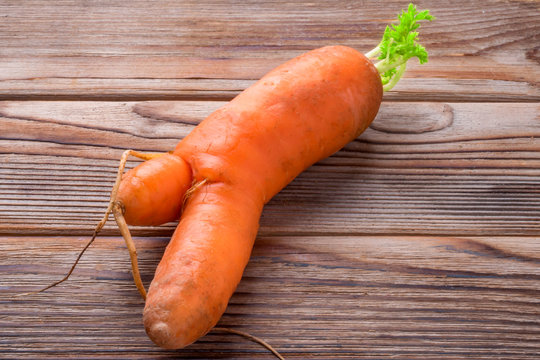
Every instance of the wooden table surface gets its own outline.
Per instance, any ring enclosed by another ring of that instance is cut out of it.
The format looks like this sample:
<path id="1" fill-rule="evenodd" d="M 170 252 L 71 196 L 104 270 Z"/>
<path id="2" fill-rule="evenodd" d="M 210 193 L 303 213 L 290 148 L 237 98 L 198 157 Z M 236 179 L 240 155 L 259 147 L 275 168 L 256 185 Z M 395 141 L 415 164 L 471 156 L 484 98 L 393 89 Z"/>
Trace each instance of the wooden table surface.
<path id="1" fill-rule="evenodd" d="M 219 326 L 245 331 L 265 339 L 289 359 L 539 359 L 540 342 L 540 3 L 534 0 L 442 1 L 418 1 L 418 8 L 428 8 L 438 19 L 421 27 L 421 41 L 430 52 L 430 62 L 420 67 L 415 60 L 398 86 L 385 96 L 378 116 L 371 128 L 342 150 L 305 171 L 266 206 L 250 264 Z M 104 212 L 120 155 L 127 148 L 149 151 L 168 151 L 201 120 L 275 66 L 310 49 L 331 44 L 347 45 L 365 52 L 376 46 L 385 27 L 408 2 L 404 1 L 151 1 L 1 0 L 0 15 L 0 359 L 29 358 L 133 359 L 138 358 L 273 359 L 267 350 L 238 336 L 212 332 L 185 350 L 173 351 L 158 349 L 146 336 L 141 321 L 143 302 L 132 282 L 127 251 L 112 221 L 82 259 L 69 281 L 40 295 L 14 298 L 15 294 L 36 289 L 63 277 Z M 143 279 L 147 286 L 175 225 L 170 224 L 156 228 L 134 228 Z"/>

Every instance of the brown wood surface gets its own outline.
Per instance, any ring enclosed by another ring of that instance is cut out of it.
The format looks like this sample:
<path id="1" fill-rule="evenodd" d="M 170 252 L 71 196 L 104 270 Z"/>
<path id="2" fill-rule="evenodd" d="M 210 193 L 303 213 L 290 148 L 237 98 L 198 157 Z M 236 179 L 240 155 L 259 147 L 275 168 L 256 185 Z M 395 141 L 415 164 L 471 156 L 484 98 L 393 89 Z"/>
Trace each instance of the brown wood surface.
<path id="1" fill-rule="evenodd" d="M 0 100 L 24 97 L 54 99 L 63 98 L 105 98 L 122 100 L 128 97 L 162 99 L 185 99 L 230 98 L 276 65 L 310 49 L 330 44 L 347 45 L 366 52 L 376 46 L 385 27 L 408 2 L 402 1 L 260 1 L 256 0 L 244 1 L 160 1 L 160 5 L 144 0 L 129 1 L 129 5 L 119 1 L 40 1 L 3 0 L 0 4 Z M 437 18 L 437 24 L 422 28 L 421 41 L 428 48 L 432 61 L 421 67 L 412 62 L 406 75 L 395 90 L 386 96 L 390 99 L 404 99 L 508 101 L 538 101 L 540 14 L 538 1 L 501 1 L 497 0 L 449 1 L 417 1 L 419 8 L 429 8 Z"/>
<path id="2" fill-rule="evenodd" d="M 288 359 L 537 359 L 540 352 L 540 54 L 540 2 L 532 0 L 448 1 L 418 1 L 419 9 L 429 8 L 438 20 L 421 28 L 421 40 L 430 52 L 430 61 L 420 67 L 414 60 L 398 87 L 386 94 L 377 119 L 365 133 L 334 155 L 305 171 L 265 207 L 253 258 L 219 326 L 245 331 L 266 339 Z M 69 281 L 40 295 L 22 298 L 12 297 L 62 278 L 103 213 L 121 152 L 128 148 L 149 151 L 168 151 L 205 117 L 279 63 L 312 48 L 338 43 L 367 51 L 376 45 L 384 28 L 408 2 L 400 1 L 118 1 L 5 1 L 0 1 L 0 359 L 35 358 L 117 358 L 272 359 L 267 350 L 238 336 L 212 333 L 182 351 L 164 351 L 151 344 L 141 324 L 142 302 L 132 282 L 128 255 L 115 227 L 111 223 L 85 255 Z M 148 285 L 175 223 L 158 228 L 134 228 L 144 282 Z"/>
<path id="3" fill-rule="evenodd" d="M 485 103 L 385 102 L 371 128 L 337 154 L 317 164 L 301 175 L 266 206 L 261 223 L 261 234 L 371 234 L 536 235 L 540 229 L 540 199 L 537 194 L 540 175 L 540 105 L 527 103 Z M 88 234 L 102 216 L 125 144 L 144 151 L 168 151 L 202 119 L 223 103 L 202 101 L 102 102 L 71 101 L 67 102 L 0 102 L 0 125 L 5 129 L 0 144 L 0 209 L 5 213 L 0 222 L 0 232 L 7 234 Z M 174 225 L 155 229 L 134 229 L 137 234 L 171 234 Z M 105 234 L 118 234 L 112 222 Z"/>
<path id="4" fill-rule="evenodd" d="M 540 253 L 540 243 L 533 237 L 472 237 L 325 236 L 260 236 L 254 249 L 252 259 L 220 325 L 249 332 L 265 338 L 288 358 L 356 359 L 360 358 L 517 359 L 534 358 L 538 351 L 539 259 L 530 255 Z M 118 238 L 100 238 L 90 250 L 69 282 L 39 296 L 2 300 L 0 352 L 4 352 L 3 358 L 30 357 L 56 358 L 75 355 L 88 358 L 167 358 L 172 357 L 205 358 L 272 358 L 265 350 L 236 336 L 212 333 L 183 351 L 158 350 L 147 338 L 141 323 L 142 300 L 132 284 L 128 257 L 122 240 Z M 74 246 L 84 243 L 85 237 L 2 237 L 0 243 L 2 276 L 5 295 L 29 291 L 48 281 L 62 277 L 74 255 Z M 147 283 L 169 238 L 144 237 L 137 239 L 143 280 Z"/>

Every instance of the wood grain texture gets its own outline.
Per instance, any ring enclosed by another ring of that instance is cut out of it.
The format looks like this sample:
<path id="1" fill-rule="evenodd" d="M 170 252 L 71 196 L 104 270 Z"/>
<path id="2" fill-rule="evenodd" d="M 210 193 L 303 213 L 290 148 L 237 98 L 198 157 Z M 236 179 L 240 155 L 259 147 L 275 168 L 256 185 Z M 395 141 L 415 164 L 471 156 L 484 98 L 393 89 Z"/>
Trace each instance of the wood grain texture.
<path id="1" fill-rule="evenodd" d="M 219 325 L 253 333 L 266 339 L 289 359 L 389 359 L 535 359 L 540 349 L 539 297 L 540 293 L 540 243 L 533 237 L 453 237 L 271 236 L 258 239 L 244 277 Z M 86 239 L 73 237 L 1 237 L 0 243 L 0 351 L 4 359 L 69 357 L 103 359 L 163 358 L 222 359 L 272 358 L 265 350 L 236 336 L 212 333 L 183 351 L 158 350 L 147 338 L 141 323 L 142 301 L 131 280 L 128 255 L 120 238 L 101 238 L 89 250 L 68 282 L 41 295 L 24 298 L 10 298 L 14 294 L 31 290 L 61 277 Z M 168 238 L 136 238 L 143 280 L 148 284 Z"/>
<path id="2" fill-rule="evenodd" d="M 377 45 L 385 27 L 407 3 L 402 1 L 264 1 L 162 1 L 158 3 L 143 1 L 63 1 L 7 0 L 0 4 L 0 99 L 214 99 L 229 99 L 275 66 L 310 49 L 333 44 L 347 45 L 366 52 Z M 419 8 L 429 8 L 438 20 L 423 27 L 421 38 L 430 53 L 430 62 L 421 67 L 412 63 L 402 82 L 386 97 L 391 100 L 492 101 L 538 101 L 540 97 L 538 82 L 540 75 L 539 51 L 540 7 L 537 1 L 474 0 L 446 2 L 434 0 L 417 2 Z"/>
<path id="3" fill-rule="evenodd" d="M 540 199 L 537 192 L 540 179 L 540 107 L 536 104 L 504 103 L 421 103 L 385 102 L 371 128 L 335 155 L 320 162 L 301 175 L 266 206 L 261 223 L 261 234 L 377 234 L 536 235 L 540 229 Z M 179 102 L 171 101 L 137 102 L 0 102 L 0 125 L 4 130 L 0 137 L 0 234 L 89 234 L 105 209 L 121 153 L 127 148 L 148 151 L 168 151 L 200 121 L 223 102 Z M 134 229 L 137 234 L 169 235 L 175 224 L 157 228 Z M 115 226 L 110 224 L 104 234 L 116 234 Z"/>
<path id="4" fill-rule="evenodd" d="M 430 52 L 430 61 L 421 67 L 414 60 L 401 82 L 385 97 L 376 121 L 362 136 L 300 175 L 265 207 L 252 259 L 220 325 L 262 336 L 289 359 L 538 359 L 540 345 L 540 2 L 527 0 L 415 1 L 420 9 L 428 8 L 438 19 L 422 27 L 420 39 Z M 216 0 L 195 1 L 5 0 L 0 2 L 0 164 L 0 359 L 274 359 L 264 348 L 237 336 L 212 332 L 193 345 L 181 351 L 165 351 L 153 345 L 144 332 L 141 316 L 143 304 L 132 282 L 127 251 L 114 225 L 109 224 L 82 260 L 69 281 L 39 296 L 13 298 L 16 293 L 30 291 L 63 277 L 104 211 L 120 155 L 127 147 L 143 151 L 169 151 L 205 117 L 278 64 L 308 50 L 330 44 L 343 44 L 366 52 L 377 44 L 384 28 L 408 2 L 393 0 L 296 1 Z M 175 224 L 134 230 L 143 280 L 148 285 Z"/>

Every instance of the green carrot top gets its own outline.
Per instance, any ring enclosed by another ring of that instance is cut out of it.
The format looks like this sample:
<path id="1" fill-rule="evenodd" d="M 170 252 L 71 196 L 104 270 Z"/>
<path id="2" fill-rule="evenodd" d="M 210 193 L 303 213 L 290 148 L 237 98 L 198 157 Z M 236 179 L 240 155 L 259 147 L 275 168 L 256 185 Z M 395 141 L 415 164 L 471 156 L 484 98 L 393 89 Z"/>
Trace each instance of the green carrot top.
<path id="1" fill-rule="evenodd" d="M 388 91 L 395 86 L 405 71 L 406 63 L 410 58 L 415 57 L 419 59 L 420 65 L 428 61 L 428 55 L 426 49 L 421 45 L 416 42 L 419 33 L 415 31 L 419 26 L 418 21 L 423 20 L 431 21 L 436 18 L 429 14 L 429 10 L 418 12 L 414 4 L 409 4 L 407 11 L 403 11 L 398 16 L 398 25 L 386 26 L 381 42 L 372 50 L 365 54 L 369 58 L 376 58 L 380 60 L 375 65 L 381 76 L 384 91 Z"/>

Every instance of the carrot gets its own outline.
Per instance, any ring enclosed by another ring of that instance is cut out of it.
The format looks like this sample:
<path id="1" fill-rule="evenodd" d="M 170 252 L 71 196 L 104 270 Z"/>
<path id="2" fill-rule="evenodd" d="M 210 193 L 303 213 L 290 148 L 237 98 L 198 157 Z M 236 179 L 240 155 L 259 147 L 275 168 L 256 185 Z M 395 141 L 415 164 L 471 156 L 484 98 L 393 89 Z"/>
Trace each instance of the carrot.
<path id="1" fill-rule="evenodd" d="M 390 90 L 404 73 L 406 62 L 412 57 L 419 57 L 420 63 L 427 62 L 427 51 L 416 43 L 418 20 L 433 20 L 428 11 L 418 12 L 412 4 L 399 15 L 399 24 L 386 28 L 381 43 L 366 55 L 346 46 L 329 46 L 311 51 L 289 61 L 270 72 L 227 104 L 210 115 L 179 143 L 172 153 L 145 157 L 135 152 L 125 152 L 107 212 L 94 233 L 93 239 L 108 217 L 109 212 L 113 212 L 130 251 L 135 281 L 146 302 L 142 319 L 148 335 L 160 347 L 175 349 L 187 346 L 211 330 L 219 320 L 241 278 L 257 234 L 260 216 L 265 204 L 300 173 L 316 162 L 331 155 L 362 133 L 374 119 L 381 103 L 383 92 Z M 147 297 L 136 267 L 136 254 L 126 223 L 134 225 L 156 225 L 177 219 L 181 213 L 180 221 L 155 272 Z M 128 153 L 148 160 L 121 176 Z M 379 58 L 375 64 L 369 58 Z"/>

